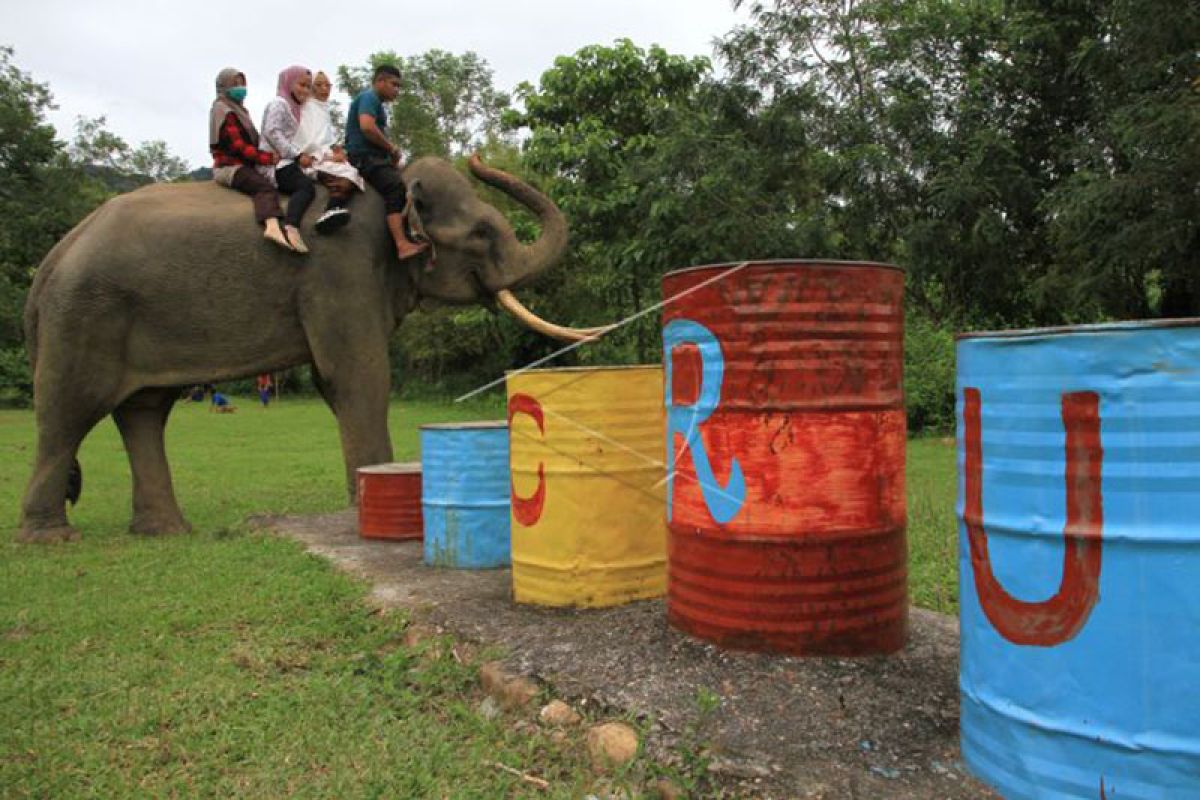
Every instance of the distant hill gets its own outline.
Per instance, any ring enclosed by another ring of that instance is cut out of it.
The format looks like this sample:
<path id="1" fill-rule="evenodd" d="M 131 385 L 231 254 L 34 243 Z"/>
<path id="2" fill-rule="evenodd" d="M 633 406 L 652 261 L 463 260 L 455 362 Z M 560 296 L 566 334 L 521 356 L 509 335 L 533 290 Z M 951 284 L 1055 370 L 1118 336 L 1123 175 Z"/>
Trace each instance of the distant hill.
<path id="1" fill-rule="evenodd" d="M 154 182 L 150 176 L 125 172 L 108 166 L 92 165 L 84 165 L 83 170 L 87 176 L 96 180 L 109 190 L 116 193 L 122 193 L 131 191 Z"/>
<path id="2" fill-rule="evenodd" d="M 188 180 L 195 181 L 207 181 L 213 179 L 213 171 L 211 167 L 203 166 L 189 172 L 186 176 Z"/>

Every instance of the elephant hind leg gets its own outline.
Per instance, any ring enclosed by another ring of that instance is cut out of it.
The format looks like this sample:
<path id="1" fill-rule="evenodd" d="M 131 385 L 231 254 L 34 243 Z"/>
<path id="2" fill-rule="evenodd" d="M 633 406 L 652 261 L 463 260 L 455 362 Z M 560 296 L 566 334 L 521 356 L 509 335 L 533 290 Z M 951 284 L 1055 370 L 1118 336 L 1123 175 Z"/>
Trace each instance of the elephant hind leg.
<path id="1" fill-rule="evenodd" d="M 122 436 L 131 466 L 133 490 L 133 516 L 130 528 L 133 533 L 148 534 L 181 533 L 191 531 L 191 526 L 183 517 L 176 500 L 165 450 L 164 429 L 178 392 L 172 389 L 155 388 L 138 391 L 123 402 L 113 412 L 113 417 Z"/>
<path id="2" fill-rule="evenodd" d="M 34 468 L 22 506 L 22 517 L 17 539 L 24 542 L 53 542 L 79 539 L 79 532 L 69 524 L 66 512 L 66 501 L 72 493 L 72 474 L 78 463 L 76 459 L 79 447 L 88 432 L 108 413 L 108 409 L 80 401 L 78 397 L 55 396 L 63 402 L 39 402 L 37 410 L 37 443 Z"/>

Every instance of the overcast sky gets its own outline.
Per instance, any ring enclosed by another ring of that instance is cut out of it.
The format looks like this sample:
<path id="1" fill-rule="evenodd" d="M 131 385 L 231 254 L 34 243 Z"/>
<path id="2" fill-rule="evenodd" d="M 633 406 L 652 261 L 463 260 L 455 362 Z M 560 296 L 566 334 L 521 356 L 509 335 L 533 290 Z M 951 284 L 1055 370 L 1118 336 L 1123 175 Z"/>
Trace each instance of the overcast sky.
<path id="1" fill-rule="evenodd" d="M 149 139 L 164 139 L 172 151 L 195 167 L 207 163 L 206 124 L 216 71 L 225 66 L 237 66 L 247 74 L 250 91 L 246 102 L 256 120 L 274 91 L 278 71 L 297 62 L 332 74 L 339 64 L 362 64 L 371 52 L 390 49 L 407 56 L 435 48 L 457 53 L 474 50 L 491 64 L 497 89 L 509 90 L 524 79 L 535 83 L 556 58 L 590 44 L 608 44 L 625 36 L 644 48 L 656 42 L 675 54 L 712 56 L 712 41 L 746 19 L 745 11 L 733 12 L 730 0 L 606 0 L 599 2 L 556 0 L 446 0 L 426 3 L 373 0 L 272 2 L 131 0 L 90 2 L 75 0 L 0 0 L 0 44 L 14 46 L 16 65 L 50 87 L 60 108 L 49 115 L 63 140 L 72 137 L 75 117 L 107 115 L 108 127 L 132 144 Z"/>

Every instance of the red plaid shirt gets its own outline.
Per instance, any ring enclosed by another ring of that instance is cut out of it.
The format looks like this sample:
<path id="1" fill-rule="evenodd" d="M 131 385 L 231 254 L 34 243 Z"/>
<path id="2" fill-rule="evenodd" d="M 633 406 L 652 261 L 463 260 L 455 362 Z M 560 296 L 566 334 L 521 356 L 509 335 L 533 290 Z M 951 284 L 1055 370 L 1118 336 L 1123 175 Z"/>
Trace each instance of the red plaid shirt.
<path id="1" fill-rule="evenodd" d="M 231 112 L 226 115 L 221 131 L 218 145 L 212 148 L 212 154 L 214 158 L 214 168 L 227 166 L 256 165 L 273 165 L 277 159 L 275 154 L 261 150 L 246 141 L 246 135 L 235 115 Z"/>

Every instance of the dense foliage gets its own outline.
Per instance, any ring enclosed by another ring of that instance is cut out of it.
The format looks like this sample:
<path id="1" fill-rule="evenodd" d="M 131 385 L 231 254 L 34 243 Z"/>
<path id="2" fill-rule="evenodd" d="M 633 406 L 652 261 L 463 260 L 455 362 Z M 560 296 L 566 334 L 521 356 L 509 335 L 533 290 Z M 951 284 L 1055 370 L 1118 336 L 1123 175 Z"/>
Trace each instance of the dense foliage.
<path id="1" fill-rule="evenodd" d="M 542 316 L 578 326 L 627 318 L 655 304 L 663 271 L 693 264 L 772 257 L 854 258 L 896 262 L 907 269 L 909 418 L 914 430 L 953 424 L 953 331 L 1200 314 L 1200 5 L 1169 0 L 734 0 L 749 11 L 749 21 L 719 39 L 714 64 L 621 40 L 561 56 L 536 81 L 519 85 L 513 98 L 494 88 L 489 65 L 475 53 L 372 54 L 364 65 L 340 67 L 337 82 L 349 93 L 361 88 L 378 62 L 396 63 L 406 78 L 388 132 L 408 154 L 462 158 L 474 149 L 550 193 L 571 220 L 572 243 L 565 262 L 521 297 Z M 102 164 L 104 153 L 153 159 L 155 142 L 135 149 L 103 138 L 103 121 L 81 121 L 76 143 L 66 150 L 43 120 L 50 92 L 18 70 L 1 51 L 0 188 L 4 204 L 0 242 L 0 371 L 16 363 L 20 298 L 30 271 L 51 243 L 101 196 L 79 163 Z M 407 387 L 465 388 L 553 351 L 557 346 L 485 308 L 423 310 L 407 320 L 393 344 L 395 370 Z M 555 364 L 653 362 L 660 358 L 656 315 L 650 312 L 604 341 L 569 353 Z M 536 225 L 506 198 L 490 194 L 524 237 L 536 236 Z"/>

